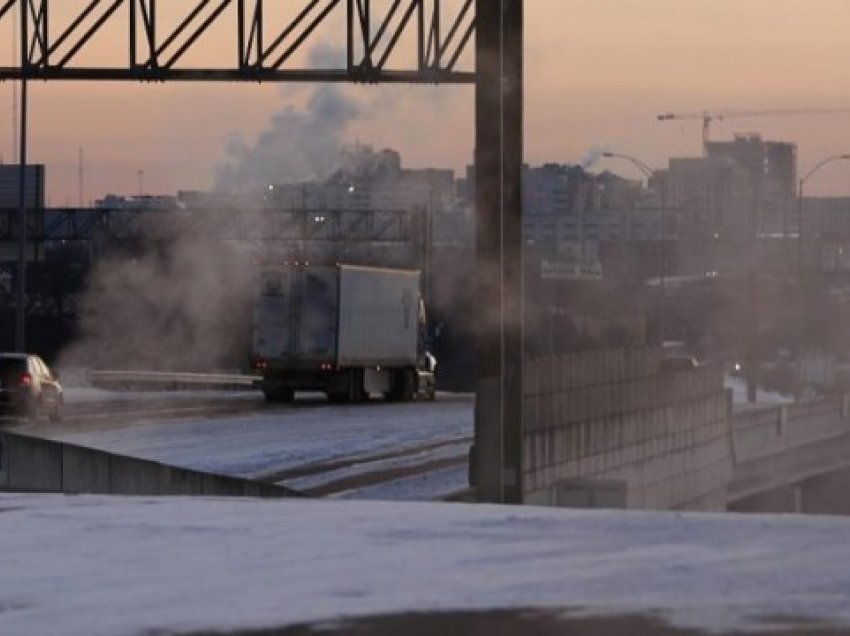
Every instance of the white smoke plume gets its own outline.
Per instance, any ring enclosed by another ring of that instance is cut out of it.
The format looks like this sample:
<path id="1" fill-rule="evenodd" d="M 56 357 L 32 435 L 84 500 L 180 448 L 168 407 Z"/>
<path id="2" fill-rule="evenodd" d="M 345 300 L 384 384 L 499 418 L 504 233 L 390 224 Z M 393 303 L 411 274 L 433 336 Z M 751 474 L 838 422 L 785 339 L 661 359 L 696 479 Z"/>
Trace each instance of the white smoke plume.
<path id="1" fill-rule="evenodd" d="M 356 101 L 345 94 L 342 88 L 327 83 L 313 90 L 303 109 L 289 105 L 273 117 L 269 125 L 251 145 L 237 136 L 233 139 L 226 150 L 226 159 L 218 169 L 214 187 L 216 191 L 234 193 L 259 193 L 270 184 L 292 183 L 328 177 L 337 168 L 344 134 L 348 125 L 364 113 Z M 319 47 L 310 54 L 311 65 L 319 67 L 339 65 L 341 54 L 334 49 Z"/>
<path id="2" fill-rule="evenodd" d="M 167 213 L 146 214 L 137 248 L 101 258 L 91 273 L 88 288 L 80 302 L 79 338 L 61 354 L 61 366 L 199 371 L 235 368 L 247 364 L 251 331 L 251 304 L 253 273 L 249 246 L 229 243 L 180 220 L 187 211 L 175 210 Z M 217 175 L 215 189 L 220 193 L 257 195 L 271 184 L 289 183 L 325 177 L 338 168 L 345 129 L 360 113 L 359 106 L 336 86 L 324 85 L 311 92 L 303 108 L 287 106 L 275 116 L 253 144 L 235 139 L 226 150 L 226 158 Z M 315 65 L 327 64 L 335 52 L 319 48 L 313 56 Z M 256 215 L 246 219 L 256 234 L 262 235 L 262 219 Z"/>
<path id="3" fill-rule="evenodd" d="M 609 144 L 596 144 L 585 152 L 580 161 L 581 167 L 586 170 L 595 165 L 605 152 L 609 152 L 611 149 Z"/>

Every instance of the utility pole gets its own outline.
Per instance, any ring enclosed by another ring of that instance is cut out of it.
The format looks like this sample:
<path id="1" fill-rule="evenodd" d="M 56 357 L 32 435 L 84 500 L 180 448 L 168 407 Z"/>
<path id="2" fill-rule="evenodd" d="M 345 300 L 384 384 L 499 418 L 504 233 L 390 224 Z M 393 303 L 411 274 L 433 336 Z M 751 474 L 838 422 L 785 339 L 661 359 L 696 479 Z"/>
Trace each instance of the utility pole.
<path id="1" fill-rule="evenodd" d="M 16 298 L 16 312 L 15 347 L 17 352 L 26 352 L 26 255 L 27 238 L 26 234 L 27 186 L 26 182 L 27 170 L 27 132 L 28 88 L 26 76 L 21 79 L 20 104 L 19 161 L 19 203 L 17 223 L 18 252 Z M 23 5 L 20 14 L 21 37 L 20 44 L 21 65 L 24 69 L 28 64 L 27 37 L 28 29 L 27 10 Z"/>
<path id="2" fill-rule="evenodd" d="M 748 310 L 745 373 L 747 392 L 747 401 L 754 404 L 757 400 L 757 394 L 760 358 L 759 351 L 760 328 L 759 293 L 757 274 L 759 242 L 758 238 L 759 210 L 761 198 L 761 175 L 755 176 L 753 197 L 749 219 L 749 237 L 747 285 Z"/>
<path id="3" fill-rule="evenodd" d="M 806 326 L 804 322 L 806 314 L 804 307 L 805 303 L 804 258 L 804 209 L 803 205 L 804 197 L 804 187 L 807 181 L 824 166 L 833 162 L 850 160 L 850 153 L 825 157 L 799 179 L 797 195 L 797 224 L 798 228 L 796 264 L 797 268 L 798 294 L 798 318 L 797 341 L 797 379 L 799 384 L 802 378 L 801 368 L 805 339 L 804 335 Z M 811 223 L 813 229 L 815 224 Z M 814 239 L 814 230 L 812 234 Z"/>
<path id="4" fill-rule="evenodd" d="M 658 342 L 663 347 L 666 337 L 666 282 L 667 260 L 666 256 L 667 244 L 667 230 L 666 209 L 662 201 L 660 212 L 658 262 L 659 285 L 658 302 Z M 610 152 L 603 152 L 602 156 L 608 158 L 617 158 L 629 161 L 643 173 L 647 180 L 647 188 L 649 188 L 654 171 L 648 164 L 634 156 Z M 629 225 L 631 239 L 634 240 L 631 218 Z"/>
<path id="5" fill-rule="evenodd" d="M 523 0 L 493 0 L 476 4 L 476 147 L 475 154 L 476 188 L 477 292 L 476 341 L 477 393 L 475 412 L 475 437 L 471 465 L 479 501 L 521 504 L 523 497 L 522 473 L 523 335 L 523 259 L 521 178 L 523 151 Z"/>
<path id="6" fill-rule="evenodd" d="M 12 159 L 13 163 L 18 161 L 18 96 L 17 83 L 12 81 L 12 107 L 11 114 L 12 124 L 11 128 L 12 134 L 12 149 L 13 155 Z M 12 28 L 11 49 L 11 54 L 12 64 L 15 64 L 19 50 L 17 26 L 16 28 L 17 17 L 15 13 L 16 9 L 13 7 L 13 17 L 11 21 Z"/>
<path id="7" fill-rule="evenodd" d="M 15 349 L 19 352 L 26 352 L 26 298 L 27 240 L 26 223 L 27 201 L 27 164 L 27 84 L 27 80 L 21 80 L 21 115 L 19 161 L 19 193 L 17 223 L 18 244 L 17 267 L 18 273 L 16 291 L 16 326 Z"/>
<path id="8" fill-rule="evenodd" d="M 81 146 L 78 150 L 78 204 L 80 208 L 84 208 L 84 154 L 83 149 Z"/>

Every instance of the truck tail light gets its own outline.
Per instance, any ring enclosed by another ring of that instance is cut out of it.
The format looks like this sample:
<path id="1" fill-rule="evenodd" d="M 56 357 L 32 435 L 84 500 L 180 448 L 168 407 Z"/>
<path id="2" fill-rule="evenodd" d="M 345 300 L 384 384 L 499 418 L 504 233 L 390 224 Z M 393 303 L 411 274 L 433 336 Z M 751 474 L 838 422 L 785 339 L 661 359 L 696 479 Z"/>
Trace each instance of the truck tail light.
<path id="1" fill-rule="evenodd" d="M 268 362 L 265 358 L 259 357 L 254 360 L 253 368 L 257 371 L 261 372 L 266 370 L 268 366 Z"/>
<path id="2" fill-rule="evenodd" d="M 28 387 L 32 385 L 32 376 L 29 372 L 25 372 L 20 376 L 19 386 L 24 387 Z"/>

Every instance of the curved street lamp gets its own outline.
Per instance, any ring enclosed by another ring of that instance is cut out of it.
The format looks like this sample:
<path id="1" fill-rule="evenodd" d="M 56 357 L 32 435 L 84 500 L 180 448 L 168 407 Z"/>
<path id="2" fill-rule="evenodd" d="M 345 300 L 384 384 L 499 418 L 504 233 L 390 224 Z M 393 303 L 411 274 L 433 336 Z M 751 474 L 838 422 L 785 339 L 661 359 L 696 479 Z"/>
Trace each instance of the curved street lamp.
<path id="1" fill-rule="evenodd" d="M 803 269 L 802 259 L 803 241 L 803 194 L 805 182 L 817 172 L 823 166 L 836 161 L 846 160 L 850 160 L 850 154 L 841 154 L 828 157 L 820 161 L 799 180 L 798 189 L 798 230 L 797 253 L 797 272 L 800 289 L 798 291 L 799 298 L 798 311 L 797 356 L 798 381 L 800 376 L 800 366 L 804 336 L 804 329 L 803 320 L 804 320 L 802 287 Z"/>
<path id="2" fill-rule="evenodd" d="M 647 178 L 651 178 L 654 171 L 644 162 L 632 156 L 617 153 L 607 152 L 603 152 L 601 156 L 608 158 L 617 158 L 627 160 L 633 164 L 646 175 Z"/>
<path id="3" fill-rule="evenodd" d="M 803 192 L 805 182 L 824 166 L 835 161 L 846 160 L 850 160 L 850 154 L 841 154 L 828 157 L 822 160 L 818 163 L 801 178 L 799 179 L 798 190 L 798 232 L 797 255 L 797 263 L 798 275 L 802 275 L 802 257 L 803 235 Z"/>

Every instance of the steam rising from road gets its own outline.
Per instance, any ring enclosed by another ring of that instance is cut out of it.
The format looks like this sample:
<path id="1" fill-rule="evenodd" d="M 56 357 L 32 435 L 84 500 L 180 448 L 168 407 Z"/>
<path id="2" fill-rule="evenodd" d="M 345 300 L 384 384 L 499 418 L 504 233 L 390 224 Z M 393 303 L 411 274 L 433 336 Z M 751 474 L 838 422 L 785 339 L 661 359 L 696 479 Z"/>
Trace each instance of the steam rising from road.
<path id="1" fill-rule="evenodd" d="M 143 212 L 143 228 L 137 244 L 99 259 L 91 275 L 89 285 L 80 302 L 80 337 L 61 354 L 61 366 L 177 370 L 231 369 L 246 365 L 251 333 L 251 300 L 253 284 L 252 246 L 244 242 L 224 242 L 213 233 L 206 234 L 204 223 L 216 223 L 214 215 L 202 223 L 184 221 L 188 211 L 179 209 L 163 212 Z M 311 92 L 304 108 L 288 106 L 273 117 L 268 128 L 251 144 L 235 139 L 226 150 L 226 157 L 216 176 L 215 191 L 224 195 L 240 195 L 245 207 L 233 211 L 247 223 L 263 223 L 259 214 L 245 214 L 247 208 L 259 208 L 268 185 L 322 178 L 335 170 L 347 125 L 361 113 L 356 103 L 335 86 L 323 86 Z M 253 235 L 263 235 L 262 228 L 253 227 Z M 193 213 L 202 218 L 204 209 Z"/>
<path id="2" fill-rule="evenodd" d="M 178 210 L 139 213 L 144 220 L 142 233 L 132 245 L 110 246 L 110 253 L 99 258 L 90 276 L 88 289 L 80 300 L 79 338 L 60 355 L 59 366 L 178 370 L 222 370 L 245 367 L 251 334 L 251 306 L 255 256 L 268 257 L 277 249 L 271 241 L 223 241 L 213 232 L 204 231 L 221 220 L 204 208 L 197 210 Z M 270 122 L 254 141 L 234 136 L 215 175 L 214 193 L 233 198 L 232 210 L 242 224 L 251 228 L 252 237 L 266 237 L 274 234 L 263 230 L 269 214 L 258 214 L 271 185 L 322 180 L 347 167 L 341 150 L 354 121 L 380 113 L 384 116 L 400 111 L 403 100 L 381 100 L 382 93 L 371 93 L 367 101 L 356 99 L 346 89 L 333 85 L 323 85 L 311 90 L 298 86 L 286 89 L 287 105 L 271 118 Z M 341 52 L 319 47 L 311 55 L 311 65 L 318 67 L 340 66 Z"/>
<path id="3" fill-rule="evenodd" d="M 138 255 L 115 254 L 99 261 L 81 303 L 80 338 L 63 353 L 61 364 L 66 366 L 166 370 L 199 370 L 232 368 L 242 362 L 245 354 L 251 273 L 249 260 L 245 255 L 203 236 L 178 236 L 161 239 L 156 238 Z M 162 234 L 164 227 L 149 228 L 151 234 Z M 172 225 L 160 218 L 156 224 Z"/>

